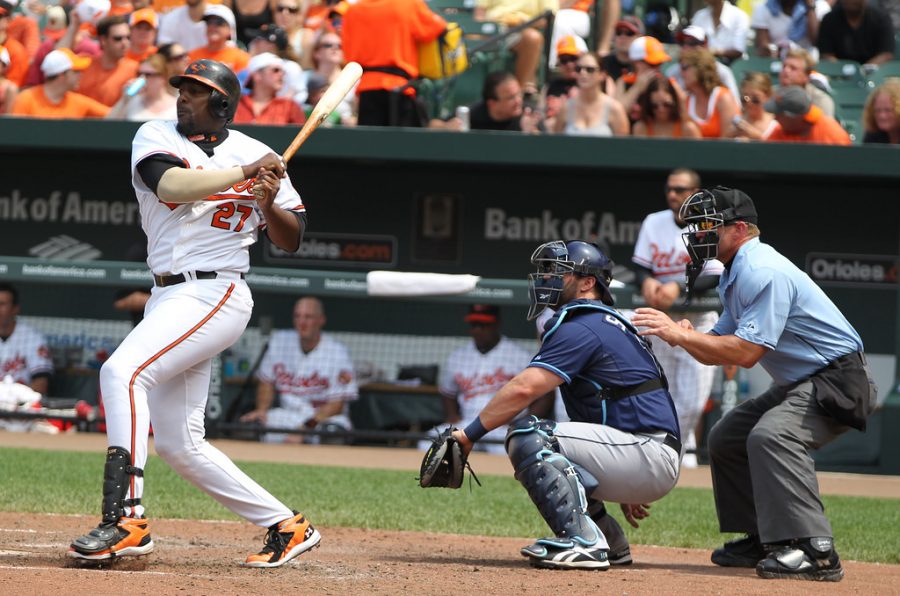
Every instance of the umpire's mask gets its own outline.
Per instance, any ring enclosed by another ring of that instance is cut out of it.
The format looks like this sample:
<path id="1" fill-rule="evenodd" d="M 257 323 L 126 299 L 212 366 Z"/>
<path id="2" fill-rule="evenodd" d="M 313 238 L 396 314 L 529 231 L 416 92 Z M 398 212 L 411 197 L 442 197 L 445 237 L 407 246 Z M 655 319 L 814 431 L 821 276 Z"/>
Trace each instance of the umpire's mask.
<path id="1" fill-rule="evenodd" d="M 688 225 L 688 231 L 683 233 L 682 237 L 694 265 L 701 266 L 705 261 L 717 258 L 719 234 L 717 230 L 724 225 L 724 218 L 722 213 L 717 210 L 716 197 L 708 190 L 702 189 L 685 200 L 680 209 L 679 218 Z"/>

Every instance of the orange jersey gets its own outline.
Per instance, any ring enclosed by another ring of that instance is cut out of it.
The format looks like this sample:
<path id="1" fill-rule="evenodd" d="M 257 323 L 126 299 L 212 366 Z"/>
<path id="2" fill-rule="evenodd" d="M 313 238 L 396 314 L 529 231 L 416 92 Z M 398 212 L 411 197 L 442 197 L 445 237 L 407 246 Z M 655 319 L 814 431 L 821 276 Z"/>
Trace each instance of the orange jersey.
<path id="1" fill-rule="evenodd" d="M 812 125 L 807 135 L 799 135 L 786 133 L 779 123 L 775 123 L 773 130 L 766 140 L 778 142 L 795 142 L 837 145 L 851 145 L 851 140 L 848 134 L 835 119 L 828 116 L 817 107 L 813 106 L 806 118 Z"/>
<path id="2" fill-rule="evenodd" d="M 59 104 L 51 103 L 44 93 L 44 85 L 40 85 L 23 90 L 17 97 L 13 105 L 12 115 L 62 119 L 99 118 L 104 117 L 108 112 L 110 108 L 95 100 L 75 92 L 67 92 Z"/>
<path id="3" fill-rule="evenodd" d="M 431 11 L 423 0 L 360 0 L 349 8 L 343 19 L 342 32 L 344 56 L 347 61 L 356 61 L 364 67 L 389 67 L 400 68 L 412 78 L 418 77 L 418 44 L 435 40 L 447 27 L 446 21 Z M 358 87 L 358 92 L 377 90 L 389 90 L 405 85 L 409 80 L 402 76 L 378 72 L 364 72 Z"/>
<path id="4" fill-rule="evenodd" d="M 30 62 L 28 54 L 23 45 L 18 41 L 7 35 L 6 41 L 2 44 L 9 54 L 10 62 L 6 74 L 6 78 L 16 84 L 17 86 L 22 87 L 24 79 L 29 67 Z"/>
<path id="5" fill-rule="evenodd" d="M 151 46 L 141 53 L 137 53 L 130 49 L 126 52 L 126 58 L 133 60 L 139 63 L 145 60 L 156 53 L 158 48 L 155 46 Z"/>
<path id="6" fill-rule="evenodd" d="M 104 69 L 101 58 L 94 58 L 90 66 L 82 73 L 77 92 L 94 99 L 108 106 L 114 105 L 121 97 L 123 88 L 126 82 L 136 77 L 138 69 L 138 62 L 125 58 L 121 59 L 112 69 Z"/>
<path id="7" fill-rule="evenodd" d="M 691 95 L 688 100 L 688 114 L 695 124 L 700 128 L 702 138 L 717 138 L 721 137 L 723 125 L 718 107 L 719 96 L 724 93 L 724 97 L 733 102 L 734 100 L 727 88 L 719 86 L 714 89 L 708 101 L 707 114 L 706 118 L 702 119 L 697 115 L 695 110 L 696 102 L 695 96 Z"/>
<path id="8" fill-rule="evenodd" d="M 589 12 L 591 7 L 595 0 L 577 0 L 571 9 L 583 12 Z"/>
<path id="9" fill-rule="evenodd" d="M 21 43 L 26 51 L 28 56 L 33 57 L 41 42 L 40 30 L 37 22 L 32 18 L 22 14 L 11 17 L 8 23 L 7 34 Z"/>
<path id="10" fill-rule="evenodd" d="M 189 53 L 189 57 L 191 62 L 202 59 L 214 60 L 223 63 L 236 73 L 246 68 L 249 61 L 249 54 L 246 52 L 234 46 L 225 46 L 221 50 L 211 51 L 206 46 L 197 48 Z"/>

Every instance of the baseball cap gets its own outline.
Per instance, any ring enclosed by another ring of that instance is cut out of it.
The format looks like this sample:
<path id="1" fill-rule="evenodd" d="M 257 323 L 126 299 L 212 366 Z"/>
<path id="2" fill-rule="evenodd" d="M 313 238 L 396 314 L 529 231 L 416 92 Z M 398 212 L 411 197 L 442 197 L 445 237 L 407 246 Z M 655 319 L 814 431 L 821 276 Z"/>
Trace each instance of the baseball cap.
<path id="1" fill-rule="evenodd" d="M 87 57 L 77 55 L 68 48 L 61 48 L 50 52 L 46 55 L 40 67 L 45 77 L 53 77 L 61 74 L 69 70 L 82 71 L 89 67 L 91 63 L 91 59 Z"/>
<path id="2" fill-rule="evenodd" d="M 712 193 L 716 200 L 716 211 L 722 213 L 724 223 L 729 223 L 737 221 L 744 221 L 754 224 L 758 224 L 758 215 L 754 204 L 751 198 L 743 191 L 722 186 L 718 186 L 708 191 Z"/>
<path id="3" fill-rule="evenodd" d="M 248 63 L 247 70 L 247 77 L 244 86 L 248 89 L 252 88 L 253 84 L 252 74 L 270 66 L 277 66 L 284 67 L 284 61 L 277 56 L 269 52 L 265 52 L 251 57 Z"/>
<path id="4" fill-rule="evenodd" d="M 566 35 L 559 39 L 556 47 L 558 56 L 567 55 L 571 55 L 580 56 L 588 51 L 587 45 L 582 38 L 570 35 Z"/>
<path id="5" fill-rule="evenodd" d="M 643 61 L 653 65 L 658 65 L 671 60 L 671 58 L 665 51 L 662 45 L 656 38 L 649 36 L 643 36 L 635 39 L 631 44 L 628 51 L 629 59 L 634 62 Z"/>
<path id="6" fill-rule="evenodd" d="M 282 51 L 286 49 L 288 45 L 288 40 L 286 32 L 281 28 L 274 25 L 265 24 L 253 34 L 251 42 L 261 39 L 274 44 L 279 51 Z"/>
<path id="7" fill-rule="evenodd" d="M 307 94 L 310 95 L 329 85 L 328 80 L 322 75 L 315 72 L 311 72 L 308 77 L 307 82 Z"/>
<path id="8" fill-rule="evenodd" d="M 802 87 L 794 85 L 779 89 L 764 105 L 764 109 L 770 113 L 796 117 L 801 116 L 807 116 L 811 110 L 812 104 L 810 97 Z"/>
<path id="9" fill-rule="evenodd" d="M 155 11 L 151 8 L 143 8 L 133 12 L 129 19 L 129 26 L 133 27 L 137 24 L 142 22 L 149 24 L 153 29 L 158 29 L 158 17 Z"/>
<path id="10" fill-rule="evenodd" d="M 236 26 L 236 21 L 233 13 L 227 6 L 220 4 L 208 4 L 205 9 L 202 20 L 206 20 L 212 17 L 217 17 L 227 22 L 231 29 L 235 32 Z"/>
<path id="11" fill-rule="evenodd" d="M 695 25 L 689 25 L 680 30 L 676 35 L 676 40 L 680 42 L 687 38 L 691 38 L 706 44 L 707 38 L 706 33 L 704 29 Z"/>
<path id="12" fill-rule="evenodd" d="M 4 0 L 0 0 L 0 17 L 8 16 L 12 14 L 14 8 L 12 4 Z"/>
<path id="13" fill-rule="evenodd" d="M 644 35 L 644 24 L 639 18 L 633 15 L 626 15 L 616 22 L 614 30 L 622 29 L 626 29 L 631 31 L 637 35 Z"/>
<path id="14" fill-rule="evenodd" d="M 466 323 L 497 323 L 499 320 L 500 311 L 499 307 L 495 305 L 478 304 L 474 304 L 469 307 L 469 312 L 464 319 Z"/>

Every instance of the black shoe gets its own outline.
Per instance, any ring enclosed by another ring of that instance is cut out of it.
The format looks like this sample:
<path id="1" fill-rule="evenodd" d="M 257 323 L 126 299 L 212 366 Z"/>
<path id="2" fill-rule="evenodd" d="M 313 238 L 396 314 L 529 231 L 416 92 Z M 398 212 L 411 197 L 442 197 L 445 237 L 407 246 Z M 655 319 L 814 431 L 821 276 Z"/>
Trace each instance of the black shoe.
<path id="1" fill-rule="evenodd" d="M 772 552 L 756 566 L 757 575 L 766 579 L 790 579 L 820 581 L 840 581 L 844 574 L 839 557 L 833 547 L 833 540 L 829 537 L 817 537 L 795 542 L 789 545 L 783 546 Z"/>
<path id="2" fill-rule="evenodd" d="M 723 547 L 714 550 L 711 556 L 711 560 L 714 564 L 725 567 L 755 568 L 760 561 L 765 558 L 766 553 L 757 535 L 749 534 L 743 538 L 735 539 L 725 543 Z"/>

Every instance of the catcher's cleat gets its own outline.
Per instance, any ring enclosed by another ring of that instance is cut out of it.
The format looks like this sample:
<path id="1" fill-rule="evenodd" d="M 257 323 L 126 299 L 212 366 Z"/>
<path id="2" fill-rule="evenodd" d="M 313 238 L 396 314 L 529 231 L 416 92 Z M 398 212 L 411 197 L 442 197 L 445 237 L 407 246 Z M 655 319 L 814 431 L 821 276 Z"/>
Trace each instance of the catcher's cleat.
<path id="1" fill-rule="evenodd" d="M 550 569 L 576 569 L 607 570 L 610 566 L 607 550 L 602 548 L 582 546 L 572 541 L 556 539 L 539 539 L 533 544 L 521 549 L 521 554 L 529 559 L 529 563 L 534 567 Z"/>
<path id="2" fill-rule="evenodd" d="M 728 567 L 755 568 L 759 562 L 766 556 L 766 552 L 757 535 L 747 535 L 744 537 L 735 539 L 725 543 L 722 547 L 714 550 L 711 556 L 711 562 L 719 566 Z"/>
<path id="3" fill-rule="evenodd" d="M 758 563 L 756 570 L 758 576 L 765 579 L 788 579 L 818 581 L 840 581 L 844 575 L 838 554 L 833 548 L 833 542 L 831 538 L 814 538 L 801 541 L 796 541 L 792 544 L 779 547 Z"/>
<path id="4" fill-rule="evenodd" d="M 144 518 L 121 517 L 115 524 L 108 524 L 102 523 L 87 534 L 75 539 L 66 555 L 71 558 L 89 560 L 105 560 L 121 557 L 146 555 L 153 551 L 154 545 L 150 535 L 149 524 L 148 520 Z"/>
<path id="5" fill-rule="evenodd" d="M 279 567 L 303 553 L 319 545 L 321 538 L 320 533 L 307 521 L 303 515 L 295 512 L 294 517 L 289 518 L 270 527 L 265 538 L 265 545 L 259 553 L 250 555 L 242 566 L 264 568 Z"/>

